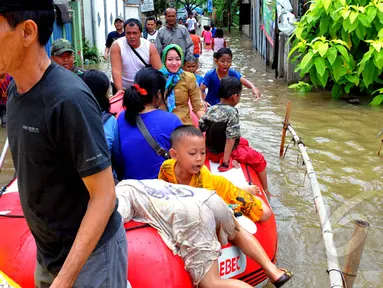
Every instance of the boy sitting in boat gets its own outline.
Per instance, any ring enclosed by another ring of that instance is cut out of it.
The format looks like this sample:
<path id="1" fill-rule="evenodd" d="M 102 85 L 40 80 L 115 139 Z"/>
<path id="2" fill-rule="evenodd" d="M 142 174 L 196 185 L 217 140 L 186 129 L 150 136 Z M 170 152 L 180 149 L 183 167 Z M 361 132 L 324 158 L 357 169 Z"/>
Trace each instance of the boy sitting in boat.
<path id="1" fill-rule="evenodd" d="M 166 160 L 161 167 L 158 178 L 170 183 L 188 185 L 194 187 L 215 190 L 220 197 L 228 204 L 233 204 L 238 205 L 240 211 L 247 216 L 254 222 L 263 221 L 269 219 L 272 213 L 269 207 L 264 203 L 262 199 L 250 193 L 235 186 L 228 180 L 222 176 L 214 175 L 204 166 L 206 155 L 205 140 L 201 131 L 197 127 L 185 125 L 177 128 L 171 134 L 171 148 L 169 152 L 172 159 Z M 250 188 L 253 192 L 258 193 L 257 189 Z"/>
<path id="2" fill-rule="evenodd" d="M 221 245 L 225 245 L 230 241 L 234 243 L 248 256 L 256 261 L 262 266 L 270 280 L 276 287 L 280 287 L 290 280 L 292 274 L 283 269 L 279 269 L 271 262 L 256 238 L 240 226 L 225 202 L 213 191 L 181 185 L 177 185 L 158 180 L 126 180 L 119 183 L 116 187 L 116 192 L 119 203 L 118 210 L 126 223 L 132 219 L 141 222 L 148 223 L 157 230 L 167 246 L 176 254 L 182 257 L 185 264 L 185 268 L 189 273 L 194 285 L 202 288 L 231 287 L 252 287 L 241 281 L 233 279 L 221 279 L 218 267 L 218 260 L 220 253 Z"/>
<path id="3" fill-rule="evenodd" d="M 266 167 L 267 164 L 263 155 L 250 147 L 248 141 L 241 137 L 239 118 L 239 114 L 235 106 L 239 103 L 242 89 L 242 84 L 237 78 L 229 76 L 222 79 L 219 88 L 219 93 L 220 101 L 217 105 L 211 106 L 203 116 L 199 119 L 199 127 L 202 132 L 206 132 L 206 142 L 208 159 L 220 164 L 218 170 L 222 172 L 229 170 L 233 167 L 233 159 L 241 163 L 250 165 L 257 174 L 263 187 L 264 191 L 269 198 L 270 194 L 268 189 Z"/>

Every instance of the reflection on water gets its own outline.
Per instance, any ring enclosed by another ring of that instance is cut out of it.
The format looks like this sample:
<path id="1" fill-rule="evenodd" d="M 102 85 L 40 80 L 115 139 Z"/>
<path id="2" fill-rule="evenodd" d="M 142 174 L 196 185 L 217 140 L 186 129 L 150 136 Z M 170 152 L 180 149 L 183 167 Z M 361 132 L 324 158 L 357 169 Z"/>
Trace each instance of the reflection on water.
<path id="1" fill-rule="evenodd" d="M 383 253 L 380 249 L 383 245 L 383 203 L 381 195 L 383 191 L 383 173 L 382 158 L 376 157 L 380 139 L 375 136 L 383 128 L 382 113 L 381 109 L 359 106 L 353 106 L 344 102 L 331 100 L 329 93 L 323 92 L 300 94 L 288 89 L 283 81 L 274 80 L 274 71 L 265 69 L 264 61 L 252 51 L 250 43 L 236 35 L 228 38 L 234 55 L 233 66 L 254 83 L 264 93 L 260 101 L 253 100 L 250 89 L 244 89 L 239 109 L 241 116 L 241 125 L 243 134 L 255 148 L 264 154 L 268 162 L 268 172 L 271 191 L 274 196 L 270 201 L 276 215 L 279 233 L 279 245 L 278 258 L 279 266 L 290 268 L 295 274 L 293 282 L 289 287 L 329 287 L 327 274 L 325 253 L 321 238 L 320 224 L 313 203 L 313 197 L 296 148 L 291 147 L 284 161 L 279 158 L 279 147 L 282 124 L 287 102 L 292 101 L 291 123 L 306 145 L 314 166 L 326 204 L 332 214 L 333 227 L 339 254 L 343 256 L 346 242 L 350 239 L 353 229 L 352 220 L 357 219 L 367 220 L 371 225 L 355 287 L 382 287 L 383 279 Z M 212 51 L 203 51 L 200 68 L 202 74 L 213 67 Z M 13 176 L 13 166 L 9 156 L 0 178 L 3 184 Z M 96 67 L 110 74 L 110 63 L 103 63 Z M 5 139 L 5 129 L 0 129 L 2 144 Z M 369 195 L 366 200 L 360 201 L 361 195 Z M 342 257 L 339 262 L 345 262 Z"/>

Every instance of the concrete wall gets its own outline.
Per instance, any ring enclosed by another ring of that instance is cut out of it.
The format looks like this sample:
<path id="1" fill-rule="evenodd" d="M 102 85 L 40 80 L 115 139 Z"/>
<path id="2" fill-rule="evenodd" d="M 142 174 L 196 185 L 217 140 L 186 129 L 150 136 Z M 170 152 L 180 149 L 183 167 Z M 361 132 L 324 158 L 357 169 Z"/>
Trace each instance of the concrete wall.
<path id="1" fill-rule="evenodd" d="M 84 35 L 90 42 L 90 43 L 94 45 L 95 41 L 95 36 L 93 33 L 93 28 L 96 23 L 93 19 L 92 10 L 92 5 L 91 0 L 83 0 L 83 21 Z"/>
<path id="2" fill-rule="evenodd" d="M 247 36 L 251 39 L 252 39 L 252 35 L 250 35 L 250 25 L 244 25 L 243 24 L 242 29 L 243 34 Z"/>
<path id="3" fill-rule="evenodd" d="M 131 18 L 141 19 L 140 5 L 125 4 L 125 0 L 82 0 L 83 9 L 83 21 L 85 37 L 89 40 L 91 44 L 96 46 L 100 52 L 104 52 L 107 35 L 111 31 L 115 30 L 114 23 L 116 16 L 120 16 L 126 19 Z M 60 0 L 64 2 L 69 0 Z"/>
<path id="4" fill-rule="evenodd" d="M 140 20 L 141 18 L 141 14 L 140 7 L 137 5 L 126 5 L 125 10 L 126 15 L 125 18 L 127 19 L 131 18 L 135 18 Z"/>
<path id="5" fill-rule="evenodd" d="M 67 4 L 72 0 L 54 0 L 54 3 L 57 4 Z"/>
<path id="6" fill-rule="evenodd" d="M 124 2 L 122 1 L 117 1 L 117 15 L 122 17 L 125 18 L 124 13 Z"/>
<path id="7" fill-rule="evenodd" d="M 106 25 L 105 40 L 106 38 L 108 33 L 115 30 L 114 23 L 114 19 L 115 21 L 117 11 L 116 10 L 116 1 L 114 0 L 107 0 L 105 1 L 106 5 L 106 22 L 105 20 Z M 119 1 L 123 2 L 121 0 Z"/>

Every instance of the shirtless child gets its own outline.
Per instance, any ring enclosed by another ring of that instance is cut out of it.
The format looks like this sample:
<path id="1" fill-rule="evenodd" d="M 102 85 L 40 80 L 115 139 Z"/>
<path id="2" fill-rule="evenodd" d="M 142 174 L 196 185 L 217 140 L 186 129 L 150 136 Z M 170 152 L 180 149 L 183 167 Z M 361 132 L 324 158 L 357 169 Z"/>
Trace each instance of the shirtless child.
<path id="1" fill-rule="evenodd" d="M 171 144 L 170 155 L 172 159 L 166 161 L 162 164 L 158 178 L 171 183 L 188 185 L 199 188 L 203 188 L 216 191 L 219 196 L 228 204 L 237 204 L 242 213 L 249 217 L 254 222 L 265 221 L 271 217 L 272 213 L 268 205 L 266 205 L 262 199 L 252 194 L 256 194 L 258 191 L 254 186 L 248 187 L 247 191 L 239 188 L 234 185 L 228 180 L 221 176 L 211 174 L 207 167 L 204 166 L 206 155 L 205 140 L 201 131 L 197 127 L 185 125 L 179 127 L 172 132 L 171 137 Z M 239 201 L 238 198 L 241 198 L 245 201 Z"/>
<path id="2" fill-rule="evenodd" d="M 194 285 L 203 288 L 207 287 L 212 288 L 224 287 L 233 288 L 250 288 L 251 286 L 241 281 L 232 279 L 220 279 L 218 267 L 218 260 L 220 253 L 221 245 L 225 245 L 230 241 L 239 247 L 245 254 L 259 263 L 264 269 L 266 274 L 275 287 L 280 287 L 290 280 L 293 275 L 285 270 L 279 269 L 272 263 L 255 237 L 240 227 L 226 203 L 213 191 L 168 183 L 160 180 L 126 180 L 119 183 L 116 188 L 116 192 L 119 203 L 118 210 L 126 223 L 132 219 L 149 224 L 157 230 L 166 244 L 174 253 L 181 256 L 185 264 L 185 268 L 189 273 Z"/>

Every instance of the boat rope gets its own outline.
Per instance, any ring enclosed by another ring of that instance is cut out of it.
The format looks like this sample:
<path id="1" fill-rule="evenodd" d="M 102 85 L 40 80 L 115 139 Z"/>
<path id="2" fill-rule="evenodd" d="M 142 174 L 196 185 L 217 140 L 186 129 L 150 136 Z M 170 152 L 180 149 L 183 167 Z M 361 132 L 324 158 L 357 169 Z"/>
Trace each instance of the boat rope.
<path id="1" fill-rule="evenodd" d="M 22 219 L 26 217 L 23 215 L 14 215 L 10 214 L 12 215 L 6 214 L 8 215 L 1 215 L 0 213 L 0 217 L 7 218 Z"/>
<path id="2" fill-rule="evenodd" d="M 346 275 L 350 277 L 357 277 L 357 275 L 347 273 L 338 269 L 332 268 L 334 269 L 329 269 L 325 271 L 329 274 L 332 271 L 339 272 L 341 275 L 344 287 L 347 288 L 347 283 L 344 277 L 344 275 Z M 333 285 L 330 287 L 341 287 L 338 285 Z"/>
<path id="3" fill-rule="evenodd" d="M 142 228 L 151 227 L 150 225 L 146 223 L 147 224 L 144 224 L 137 226 L 126 228 L 125 229 L 126 233 L 128 231 L 139 229 Z"/>
<path id="4" fill-rule="evenodd" d="M 292 139 L 288 144 L 286 147 L 286 148 L 283 155 L 283 159 L 285 159 L 285 157 L 289 148 L 292 142 L 293 144 L 293 141 L 295 146 L 294 138 L 292 138 Z"/>

